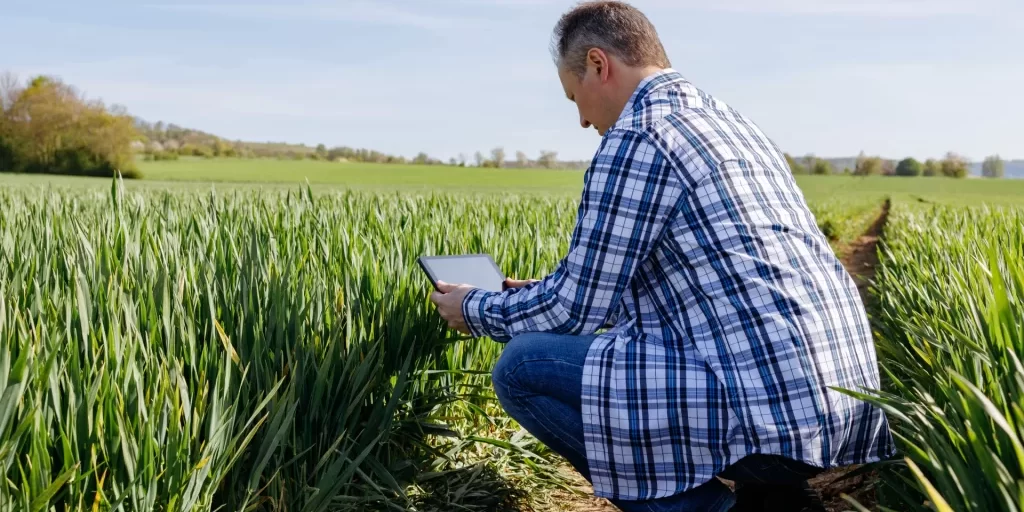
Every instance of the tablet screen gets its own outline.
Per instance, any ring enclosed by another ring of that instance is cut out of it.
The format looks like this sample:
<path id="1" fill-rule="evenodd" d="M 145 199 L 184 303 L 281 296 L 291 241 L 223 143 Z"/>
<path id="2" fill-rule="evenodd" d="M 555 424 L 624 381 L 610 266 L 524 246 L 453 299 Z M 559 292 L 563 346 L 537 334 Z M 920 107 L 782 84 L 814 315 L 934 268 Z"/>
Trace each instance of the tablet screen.
<path id="1" fill-rule="evenodd" d="M 451 284 L 467 284 L 485 290 L 499 292 L 503 291 L 503 284 L 505 277 L 489 254 L 473 254 L 471 255 L 441 256 L 428 256 L 419 258 L 419 262 L 430 278 L 432 282 L 441 281 Z"/>

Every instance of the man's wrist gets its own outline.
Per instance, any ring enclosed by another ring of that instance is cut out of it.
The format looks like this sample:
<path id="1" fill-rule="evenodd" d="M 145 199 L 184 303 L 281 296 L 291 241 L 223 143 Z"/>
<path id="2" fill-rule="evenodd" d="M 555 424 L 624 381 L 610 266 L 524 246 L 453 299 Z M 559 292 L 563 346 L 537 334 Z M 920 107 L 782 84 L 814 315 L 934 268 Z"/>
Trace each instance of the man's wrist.
<path id="1" fill-rule="evenodd" d="M 477 288 L 473 288 L 466 296 L 463 300 L 462 307 L 463 316 L 471 335 L 475 338 L 487 336 L 493 338 L 501 335 L 494 331 L 488 323 L 487 315 L 488 299 L 494 295 L 499 295 L 495 292 L 490 292 Z"/>
<path id="2" fill-rule="evenodd" d="M 477 288 L 473 288 L 462 301 L 462 315 L 465 320 L 471 336 L 475 338 L 480 338 L 487 335 L 486 317 L 484 317 L 486 304 L 486 292 Z"/>

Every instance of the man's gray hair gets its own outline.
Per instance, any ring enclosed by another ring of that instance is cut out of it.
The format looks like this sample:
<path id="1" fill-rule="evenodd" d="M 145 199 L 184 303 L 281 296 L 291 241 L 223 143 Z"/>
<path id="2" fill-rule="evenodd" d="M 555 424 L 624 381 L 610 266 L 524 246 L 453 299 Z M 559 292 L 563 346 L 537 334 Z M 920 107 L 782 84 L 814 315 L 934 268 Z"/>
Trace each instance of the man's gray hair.
<path id="1" fill-rule="evenodd" d="M 621 1 L 591 1 L 580 4 L 562 16 L 554 30 L 551 50 L 557 65 L 582 76 L 586 68 L 586 53 L 593 48 L 598 48 L 621 59 L 628 65 L 638 67 L 647 65 L 667 68 L 671 65 L 654 26 L 641 11 Z"/>

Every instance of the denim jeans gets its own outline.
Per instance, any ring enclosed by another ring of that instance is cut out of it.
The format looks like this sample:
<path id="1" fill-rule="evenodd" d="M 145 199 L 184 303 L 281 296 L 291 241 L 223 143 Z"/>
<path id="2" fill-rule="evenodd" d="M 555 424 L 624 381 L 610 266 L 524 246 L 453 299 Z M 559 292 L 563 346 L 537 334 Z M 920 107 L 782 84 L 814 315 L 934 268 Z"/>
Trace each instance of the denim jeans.
<path id="1" fill-rule="evenodd" d="M 497 396 L 505 411 L 536 438 L 568 461 L 583 476 L 591 482 L 584 443 L 581 404 L 583 367 L 588 350 L 595 337 L 530 333 L 517 336 L 507 343 L 501 356 L 492 371 L 492 379 Z M 805 481 L 821 470 L 799 462 L 770 455 L 751 455 L 724 470 L 720 476 L 764 496 L 766 488 L 787 486 L 798 491 L 806 488 Z M 737 500 L 736 494 L 717 478 L 690 490 L 668 497 L 642 501 L 610 500 L 624 512 L 686 512 L 690 511 L 723 512 L 731 509 Z"/>

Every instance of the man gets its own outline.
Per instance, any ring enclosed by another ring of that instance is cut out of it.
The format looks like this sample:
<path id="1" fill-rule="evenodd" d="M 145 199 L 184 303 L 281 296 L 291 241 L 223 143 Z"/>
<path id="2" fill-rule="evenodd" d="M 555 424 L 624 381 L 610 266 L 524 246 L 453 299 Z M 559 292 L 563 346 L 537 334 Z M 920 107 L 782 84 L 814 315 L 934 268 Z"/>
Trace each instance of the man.
<path id="1" fill-rule="evenodd" d="M 828 468 L 889 458 L 893 448 L 886 418 L 880 410 L 833 389 L 879 388 L 877 360 L 865 312 L 854 284 L 822 235 L 779 149 L 755 124 L 722 102 L 696 88 L 672 68 L 652 24 L 641 12 L 621 2 L 592 2 L 579 5 L 563 16 L 556 26 L 553 51 L 566 97 L 577 104 L 583 128 L 594 127 L 603 139 L 587 172 L 570 250 L 550 275 L 538 281 L 511 281 L 503 294 L 447 283 L 430 296 L 451 328 L 508 343 L 492 372 L 496 394 L 507 412 L 541 441 L 566 458 L 604 496 L 625 511 L 824 510 L 805 480 Z M 717 476 L 737 483 L 735 495 Z"/>

